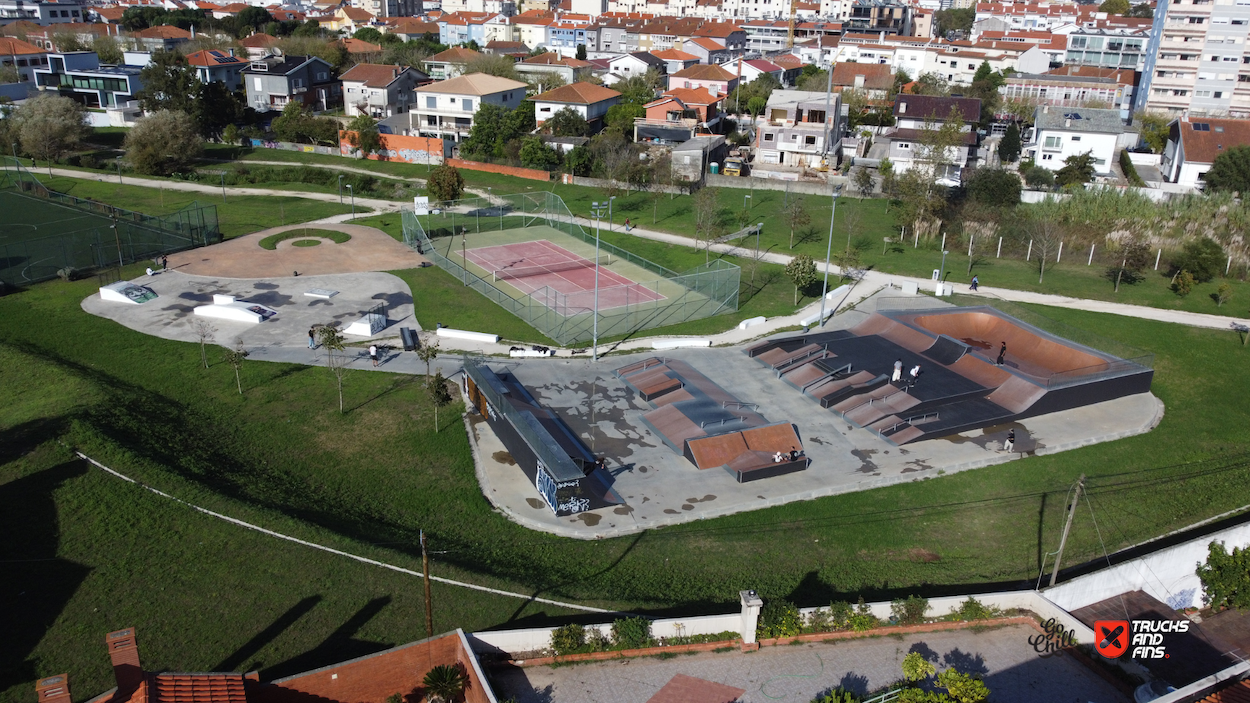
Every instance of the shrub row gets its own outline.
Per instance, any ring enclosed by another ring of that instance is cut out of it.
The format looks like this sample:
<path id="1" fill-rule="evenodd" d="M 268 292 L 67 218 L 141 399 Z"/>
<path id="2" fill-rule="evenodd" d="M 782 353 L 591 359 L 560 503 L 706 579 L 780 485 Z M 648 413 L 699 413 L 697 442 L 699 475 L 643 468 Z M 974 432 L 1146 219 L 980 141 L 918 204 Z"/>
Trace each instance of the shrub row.
<path id="1" fill-rule="evenodd" d="M 709 634 L 655 638 L 651 630 L 651 621 L 641 617 L 615 619 L 609 636 L 604 634 L 597 628 L 588 629 L 578 624 L 569 624 L 556 629 L 551 634 L 550 650 L 557 656 L 586 653 L 637 649 L 660 646 L 670 646 L 731 641 L 740 638 L 739 632 L 729 631 Z"/>

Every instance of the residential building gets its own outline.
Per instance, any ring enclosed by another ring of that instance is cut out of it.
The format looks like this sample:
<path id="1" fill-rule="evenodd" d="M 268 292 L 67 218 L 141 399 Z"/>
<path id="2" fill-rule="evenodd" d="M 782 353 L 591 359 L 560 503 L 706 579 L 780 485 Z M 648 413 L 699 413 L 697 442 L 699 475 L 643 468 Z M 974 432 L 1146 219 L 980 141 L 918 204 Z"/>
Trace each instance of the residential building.
<path id="1" fill-rule="evenodd" d="M 821 92 L 777 89 L 772 91 L 763 114 L 759 118 L 756 129 L 757 135 L 755 146 L 757 153 L 756 162 L 760 164 L 777 164 L 805 168 L 813 168 L 836 160 L 842 135 L 840 95 Z"/>
<path id="2" fill-rule="evenodd" d="M 721 116 L 719 107 L 725 96 L 714 95 L 702 88 L 694 89 L 677 88 L 668 90 L 659 98 L 645 105 L 645 117 L 634 119 L 634 141 L 665 144 L 682 143 L 699 133 L 720 132 Z"/>
<path id="3" fill-rule="evenodd" d="M 436 40 L 440 35 L 440 26 L 434 22 L 427 22 L 415 17 L 404 17 L 391 19 L 380 29 L 385 33 L 395 34 L 405 41 L 419 40 L 427 36 L 433 36 Z"/>
<path id="4" fill-rule="evenodd" d="M 1131 113 L 1136 73 L 1130 69 L 1111 69 L 1088 67 L 1067 66 L 1042 74 L 1016 74 L 1007 76 L 999 91 L 1003 98 L 998 118 L 1024 118 L 1013 111 L 1015 105 L 1047 106 L 1064 108 L 1077 107 L 1103 107 L 1119 109 L 1122 118 L 1127 119 Z"/>
<path id="5" fill-rule="evenodd" d="M 851 7 L 850 16 L 845 22 L 845 31 L 854 32 L 883 33 L 887 35 L 908 35 L 912 34 L 911 19 L 912 7 L 898 0 L 855 0 Z"/>
<path id="6" fill-rule="evenodd" d="M 575 56 L 579 46 L 587 46 L 587 25 L 564 21 L 558 21 L 548 26 L 548 36 L 547 45 L 550 50 L 569 56 Z"/>
<path id="7" fill-rule="evenodd" d="M 364 113 L 377 120 L 407 112 L 411 103 L 416 100 L 415 87 L 429 82 L 429 77 L 422 72 L 407 66 L 373 64 L 357 64 L 341 76 L 345 113 L 350 118 Z"/>
<path id="8" fill-rule="evenodd" d="M 266 56 L 273 54 L 278 42 L 277 38 L 265 33 L 255 33 L 239 41 L 247 53 L 248 60 L 255 60 L 262 59 Z"/>
<path id="9" fill-rule="evenodd" d="M 420 136 L 437 137 L 458 142 L 463 140 L 472 128 L 477 110 L 485 103 L 508 109 L 520 107 L 526 96 L 527 85 L 522 82 L 481 73 L 471 73 L 416 88 L 418 102 L 412 109 Z"/>
<path id="10" fill-rule="evenodd" d="M 351 4 L 354 8 L 368 12 L 377 19 L 400 17 L 409 17 L 420 14 L 422 8 L 421 0 L 351 0 Z"/>
<path id="11" fill-rule="evenodd" d="M 1074 65 L 1141 70 L 1145 62 L 1145 46 L 1149 39 L 1147 32 L 1135 30 L 1082 29 L 1067 35 L 1067 49 L 1064 61 L 1065 65 Z"/>
<path id="12" fill-rule="evenodd" d="M 840 46 L 840 37 L 823 36 L 801 42 L 796 42 L 793 50 L 795 55 L 805 63 L 815 65 L 826 70 L 832 64 L 836 64 Z"/>
<path id="13" fill-rule="evenodd" d="M 894 85 L 894 72 L 889 65 L 875 64 L 839 63 L 834 65 L 832 83 L 835 90 L 855 90 L 861 92 L 868 100 L 883 100 L 887 98 Z"/>
<path id="14" fill-rule="evenodd" d="M 1229 148 L 1250 144 L 1250 120 L 1238 119 L 1200 118 L 1188 119 L 1182 118 L 1173 121 L 1169 126 L 1169 135 L 1162 157 L 1160 170 L 1166 180 L 1172 183 L 1193 188 L 1205 187 L 1204 176 L 1218 156 Z"/>
<path id="15" fill-rule="evenodd" d="M 65 23 L 77 23 L 86 21 L 83 6 L 76 2 L 49 2 L 42 0 L 0 0 L 0 22 L 7 23 L 14 21 L 26 21 L 42 26 Z"/>
<path id="16" fill-rule="evenodd" d="M 248 62 L 233 55 L 235 50 L 231 49 L 227 52 L 218 50 L 203 50 L 186 55 L 187 63 L 195 68 L 197 76 L 202 83 L 221 82 L 232 92 L 240 89 L 241 85 L 240 75 L 243 68 L 247 66 Z"/>
<path id="17" fill-rule="evenodd" d="M 168 25 L 158 25 L 134 32 L 130 32 L 127 36 L 144 50 L 149 51 L 174 51 L 181 45 L 191 41 L 195 36 L 193 32 L 181 29 L 177 27 Z"/>
<path id="18" fill-rule="evenodd" d="M 555 74 L 560 76 L 565 84 L 569 84 L 577 82 L 589 75 L 594 67 L 590 62 L 560 55 L 553 50 L 539 55 L 527 58 L 515 64 L 515 69 L 520 76 L 529 76 L 541 74 Z"/>
<path id="19" fill-rule="evenodd" d="M 563 109 L 571 109 L 583 117 L 589 126 L 592 134 L 601 130 L 603 126 L 603 119 L 609 109 L 620 102 L 621 93 L 605 87 L 585 82 L 578 82 L 551 90 L 529 98 L 535 105 L 535 119 L 538 126 Z"/>
<path id="20" fill-rule="evenodd" d="M 645 51 L 639 51 L 615 57 L 609 60 L 609 68 L 610 72 L 624 78 L 645 75 L 649 70 L 653 70 L 664 76 L 667 69 L 667 62 Z"/>
<path id="21" fill-rule="evenodd" d="M 329 18 L 320 21 L 321 26 L 333 32 L 341 31 L 349 35 L 353 34 L 360 29 L 372 25 L 377 17 L 365 9 L 348 5 L 339 6 Z"/>
<path id="22" fill-rule="evenodd" d="M 487 43 L 483 48 L 484 53 L 491 54 L 508 56 L 514 59 L 522 59 L 527 58 L 531 50 L 522 42 L 498 40 L 494 40 Z"/>
<path id="23" fill-rule="evenodd" d="M 738 59 L 723 66 L 724 70 L 737 76 L 743 84 L 749 83 L 764 74 L 770 75 L 779 82 L 783 81 L 785 69 L 765 59 L 754 59 L 748 60 Z"/>
<path id="24" fill-rule="evenodd" d="M 381 55 L 382 49 L 381 45 L 350 37 L 346 37 L 338 41 L 347 51 L 353 61 L 361 61 L 368 57 Z"/>
<path id="25" fill-rule="evenodd" d="M 1250 4 L 1242 4 L 1245 0 L 1213 2 L 1209 0 L 1194 0 L 1188 4 L 1166 0 L 1158 0 L 1140 83 L 1135 98 L 1135 109 L 1181 116 L 1231 115 L 1238 118 L 1250 115 L 1250 62 L 1243 57 L 1250 34 Z"/>
<path id="26" fill-rule="evenodd" d="M 651 51 L 652 55 L 664 61 L 666 65 L 664 73 L 671 75 L 696 65 L 700 63 L 700 57 L 678 49 L 663 49 L 665 50 Z"/>
<path id="27" fill-rule="evenodd" d="M 138 91 L 142 89 L 140 74 L 142 66 L 131 65 L 111 66 L 101 64 L 96 52 L 78 52 L 48 53 L 48 65 L 33 68 L 35 82 L 40 90 L 50 90 L 66 94 L 90 108 L 106 108 L 119 107 L 132 100 Z"/>
<path id="28" fill-rule="evenodd" d="M 1054 108 L 1043 106 L 1035 112 L 1032 136 L 1023 147 L 1022 154 L 1027 158 L 1031 158 L 1037 166 L 1056 171 L 1063 167 L 1066 159 L 1073 156 L 1089 153 L 1093 156 L 1096 172 L 1101 175 L 1110 175 L 1121 139 L 1127 130 L 1119 110 L 1079 108 L 1072 109 Z M 1136 143 L 1136 138 L 1132 136 L 1131 141 Z"/>
<path id="29" fill-rule="evenodd" d="M 251 62 L 241 73 L 246 86 L 247 106 L 261 112 L 273 110 L 281 111 L 289 101 L 297 101 L 314 110 L 325 110 L 340 103 L 342 99 L 342 84 L 334 75 L 333 68 L 327 61 L 314 56 L 284 55 L 268 57 Z"/>
<path id="30" fill-rule="evenodd" d="M 0 37 L 0 61 L 4 66 L 16 68 L 20 82 L 34 82 L 34 69 L 48 66 L 47 51 L 30 43 L 16 38 L 6 37 Z"/>
<path id="31" fill-rule="evenodd" d="M 702 88 L 714 95 L 726 95 L 736 87 L 738 83 L 737 76 L 719 65 L 697 65 L 668 76 L 668 89 L 681 88 Z"/>
<path id="32" fill-rule="evenodd" d="M 480 53 L 464 47 L 453 47 L 447 50 L 434 55 L 425 60 L 424 64 L 426 73 L 434 80 L 445 80 L 461 75 L 465 70 L 468 64 L 484 55 Z"/>
<path id="33" fill-rule="evenodd" d="M 741 25 L 746 36 L 747 50 L 754 52 L 765 52 L 780 51 L 786 49 L 789 35 L 789 22 L 781 19 L 761 19 L 746 22 Z"/>
<path id="34" fill-rule="evenodd" d="M 898 128 L 916 129 L 938 128 L 953 114 L 955 118 L 962 121 L 961 131 L 968 132 L 980 121 L 981 100 L 972 98 L 929 96 L 906 94 L 898 94 L 895 99 L 893 112 Z"/>
<path id="35" fill-rule="evenodd" d="M 728 152 L 728 145 L 723 135 L 697 135 L 674 147 L 672 151 L 671 166 L 673 179 L 676 183 L 701 181 L 712 163 L 723 164 Z"/>

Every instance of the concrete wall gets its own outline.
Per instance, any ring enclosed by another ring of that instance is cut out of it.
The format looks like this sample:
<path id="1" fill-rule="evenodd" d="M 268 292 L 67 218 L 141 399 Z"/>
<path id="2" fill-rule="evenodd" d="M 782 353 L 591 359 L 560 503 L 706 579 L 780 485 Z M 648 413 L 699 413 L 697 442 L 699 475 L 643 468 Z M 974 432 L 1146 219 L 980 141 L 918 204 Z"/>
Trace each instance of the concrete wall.
<path id="1" fill-rule="evenodd" d="M 244 146 L 250 146 L 254 148 L 259 148 L 294 151 L 301 151 L 307 153 L 315 153 L 329 155 L 342 155 L 340 148 L 330 147 L 318 145 L 311 145 L 265 140 L 253 139 L 248 139 L 244 138 Z"/>
<path id="2" fill-rule="evenodd" d="M 371 154 L 367 158 L 373 160 L 399 161 L 419 165 L 439 165 L 443 163 L 443 139 L 433 138 L 385 134 L 380 135 L 382 147 L 379 154 Z M 339 155 L 356 159 L 352 148 L 345 138 L 346 132 L 340 132 L 340 146 Z"/>
<path id="3" fill-rule="evenodd" d="M 454 158 L 447 159 L 447 163 L 457 168 L 508 175 L 539 181 L 549 181 L 552 175 L 548 172 L 540 170 L 474 162 Z"/>
<path id="4" fill-rule="evenodd" d="M 706 186 L 708 186 L 781 191 L 788 191 L 792 193 L 799 193 L 823 195 L 831 195 L 832 189 L 831 184 L 807 181 L 786 181 L 778 179 L 770 179 L 706 174 Z"/>
<path id="5" fill-rule="evenodd" d="M 1046 596 L 1060 606 L 1068 610 L 1079 608 L 1125 592 L 1141 590 L 1176 609 L 1201 606 L 1202 588 L 1196 573 L 1196 565 L 1207 560 L 1208 546 L 1212 541 L 1222 541 L 1229 550 L 1250 545 L 1250 524 L 1234 527 L 1180 544 L 1119 565 L 1068 581 L 1046 591 Z"/>

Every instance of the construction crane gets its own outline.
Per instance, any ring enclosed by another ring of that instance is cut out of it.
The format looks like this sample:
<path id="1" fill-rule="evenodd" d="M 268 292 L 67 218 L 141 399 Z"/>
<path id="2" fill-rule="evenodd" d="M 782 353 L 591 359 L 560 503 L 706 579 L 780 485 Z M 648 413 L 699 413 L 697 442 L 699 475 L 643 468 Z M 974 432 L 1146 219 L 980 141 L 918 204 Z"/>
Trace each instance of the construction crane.
<path id="1" fill-rule="evenodd" d="M 793 48 L 794 43 L 794 39 L 798 0 L 791 0 L 788 26 L 787 49 Z"/>

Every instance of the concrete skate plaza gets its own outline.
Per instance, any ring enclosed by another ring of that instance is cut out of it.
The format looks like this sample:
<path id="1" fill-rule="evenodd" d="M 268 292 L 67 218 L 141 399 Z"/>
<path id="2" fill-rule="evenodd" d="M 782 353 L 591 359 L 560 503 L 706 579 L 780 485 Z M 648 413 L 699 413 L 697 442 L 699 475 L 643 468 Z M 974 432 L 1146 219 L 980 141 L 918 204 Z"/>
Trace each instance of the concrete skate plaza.
<path id="1" fill-rule="evenodd" d="M 559 518 L 552 514 L 484 422 L 473 422 L 473 436 L 482 487 L 489 500 L 516 521 L 534 529 L 585 539 L 615 536 L 809 499 L 925 479 L 1004 462 L 1032 454 L 1044 454 L 1143 433 L 1155 427 L 1163 415 L 1162 403 L 1149 392 L 897 447 L 871 430 L 854 426 L 802 394 L 742 352 L 741 347 L 675 350 L 608 357 L 597 362 L 581 360 L 487 360 L 494 367 L 507 366 L 544 406 L 557 413 L 595 454 L 607 458 L 613 488 L 627 504 Z M 651 406 L 634 395 L 612 371 L 655 355 L 683 361 L 721 384 L 772 422 L 794 422 L 811 465 L 804 471 L 739 484 L 725 469 L 700 470 L 663 443 L 640 419 Z M 868 318 L 867 312 L 851 311 L 837 317 L 826 326 L 848 328 Z M 1014 453 L 1002 452 L 1003 442 L 1014 428 L 1016 436 Z"/>

